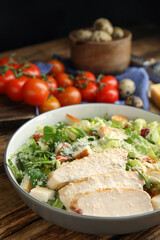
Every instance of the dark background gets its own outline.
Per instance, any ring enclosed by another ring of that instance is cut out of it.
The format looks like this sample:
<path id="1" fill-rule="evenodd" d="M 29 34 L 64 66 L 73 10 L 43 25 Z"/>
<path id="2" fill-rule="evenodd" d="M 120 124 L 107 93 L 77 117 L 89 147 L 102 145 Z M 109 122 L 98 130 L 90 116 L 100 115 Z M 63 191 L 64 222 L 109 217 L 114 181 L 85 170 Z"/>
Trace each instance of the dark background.
<path id="1" fill-rule="evenodd" d="M 67 36 L 71 30 L 84 27 L 91 26 L 94 20 L 100 17 L 107 17 L 114 24 L 122 27 L 133 28 L 134 26 L 147 25 L 156 25 L 160 27 L 160 1 L 126 0 L 102 0 L 92 1 L 88 0 L 84 1 L 77 0 L 73 1 L 69 0 L 54 0 L 50 1 L 44 0 L 39 0 L 32 1 L 28 0 L 22 1 L 13 1 L 0 1 L 0 52 L 21 47 L 24 46 L 51 40 Z M 152 33 L 148 29 L 148 35 Z"/>

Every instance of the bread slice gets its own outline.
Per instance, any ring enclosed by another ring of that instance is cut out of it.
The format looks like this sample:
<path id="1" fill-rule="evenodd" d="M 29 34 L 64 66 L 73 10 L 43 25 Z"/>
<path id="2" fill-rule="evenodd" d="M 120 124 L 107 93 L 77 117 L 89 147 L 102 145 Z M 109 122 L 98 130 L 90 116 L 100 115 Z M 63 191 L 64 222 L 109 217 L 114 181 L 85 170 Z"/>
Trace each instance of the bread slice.
<path id="1" fill-rule="evenodd" d="M 139 214 L 146 212 L 152 211 L 153 209 L 151 202 L 151 199 L 148 193 L 142 190 L 121 188 L 117 189 L 118 188 L 111 188 L 113 189 L 108 189 L 100 190 L 79 195 L 76 200 L 70 203 L 70 210 L 84 215 L 101 216 L 111 217 L 126 216 L 132 215 Z"/>
<path id="2" fill-rule="evenodd" d="M 101 153 L 95 153 L 83 158 L 69 163 L 51 172 L 48 178 L 47 184 L 49 188 L 54 189 L 58 189 L 64 186 L 68 183 L 83 180 L 92 175 L 108 173 L 116 170 L 121 169 L 125 170 L 127 160 L 127 156 L 128 154 L 126 150 L 118 148 L 113 148 L 105 151 Z"/>
<path id="3" fill-rule="evenodd" d="M 87 180 L 71 183 L 59 190 L 59 195 L 61 200 L 68 210 L 70 202 L 74 200 L 78 194 L 85 194 L 86 192 L 109 188 L 120 188 L 118 187 L 127 188 L 131 188 L 143 190 L 143 186 L 145 182 L 138 173 L 134 171 L 129 171 L 119 170 L 117 171 L 105 174 L 100 174 L 89 177 L 88 178 Z"/>

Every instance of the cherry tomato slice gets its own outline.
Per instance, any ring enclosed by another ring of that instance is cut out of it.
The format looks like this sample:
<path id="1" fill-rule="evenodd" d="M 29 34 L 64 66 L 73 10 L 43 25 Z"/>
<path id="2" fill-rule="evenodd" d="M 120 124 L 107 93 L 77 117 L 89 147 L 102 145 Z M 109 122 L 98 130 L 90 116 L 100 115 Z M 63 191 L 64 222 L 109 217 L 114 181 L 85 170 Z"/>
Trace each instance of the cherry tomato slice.
<path id="1" fill-rule="evenodd" d="M 68 161 L 71 157 L 69 156 L 64 156 L 60 155 L 55 158 L 59 160 L 62 162 Z"/>
<path id="2" fill-rule="evenodd" d="M 39 140 L 39 138 L 43 137 L 43 133 L 35 133 L 34 135 L 34 139 L 37 143 Z"/>

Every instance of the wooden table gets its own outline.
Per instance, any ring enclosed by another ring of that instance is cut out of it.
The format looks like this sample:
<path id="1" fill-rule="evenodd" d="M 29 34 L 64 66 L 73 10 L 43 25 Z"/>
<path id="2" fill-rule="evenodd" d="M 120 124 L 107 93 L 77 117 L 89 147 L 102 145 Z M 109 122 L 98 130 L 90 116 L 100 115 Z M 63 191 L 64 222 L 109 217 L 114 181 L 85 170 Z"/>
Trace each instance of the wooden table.
<path id="1" fill-rule="evenodd" d="M 126 235 L 110 236 L 112 235 L 98 236 L 79 233 L 69 230 L 64 229 L 58 226 L 52 224 L 43 219 L 29 209 L 20 198 L 7 177 L 3 166 L 4 152 L 8 141 L 17 128 L 17 124 L 12 124 L 12 120 L 9 125 L 0 126 L 0 239 L 17 240 L 33 239 L 37 240 L 48 239 L 74 239 L 78 240 L 87 239 L 119 239 L 132 240 L 141 239 L 148 240 L 152 239 L 156 240 L 160 239 L 160 225 L 144 231 L 136 233 Z M 58 40 L 32 46 L 27 47 L 20 49 L 0 54 L 0 59 L 9 56 L 12 52 L 16 52 L 17 58 L 25 58 L 32 61 L 38 60 L 43 61 L 50 59 L 54 52 L 64 57 L 70 57 L 69 42 L 67 38 Z M 160 61 L 160 36 L 157 32 L 150 37 L 141 36 L 141 31 L 139 31 L 133 43 L 132 53 L 142 57 L 153 57 Z M 160 113 L 158 109 L 153 105 L 151 103 L 151 109 L 152 111 Z"/>

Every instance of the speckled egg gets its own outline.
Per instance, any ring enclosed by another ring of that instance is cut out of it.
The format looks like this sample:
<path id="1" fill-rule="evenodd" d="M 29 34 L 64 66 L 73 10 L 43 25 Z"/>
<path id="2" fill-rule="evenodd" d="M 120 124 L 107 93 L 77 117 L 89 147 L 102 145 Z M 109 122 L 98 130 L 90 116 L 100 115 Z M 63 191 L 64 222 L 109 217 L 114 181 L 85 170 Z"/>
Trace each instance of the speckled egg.
<path id="1" fill-rule="evenodd" d="M 128 96 L 126 100 L 125 99 L 125 104 L 128 105 L 141 108 L 143 107 L 143 103 L 142 99 L 138 96 L 133 96 L 135 95 L 131 96 Z"/>
<path id="2" fill-rule="evenodd" d="M 112 39 L 112 37 L 106 32 L 98 30 L 97 30 L 93 32 L 93 34 L 91 38 L 92 41 L 99 42 L 105 42 L 113 40 Z"/>
<path id="3" fill-rule="evenodd" d="M 77 37 L 81 40 L 86 41 L 90 40 L 92 35 L 92 31 L 91 31 L 87 29 L 80 29 L 79 31 L 78 29 L 76 36 L 77 34 Z"/>
<path id="4" fill-rule="evenodd" d="M 104 18 L 100 18 L 98 19 L 94 22 L 93 27 L 95 30 L 100 30 L 105 31 L 109 34 L 111 35 L 113 32 L 113 27 L 111 23 L 108 19 Z"/>
<path id="5" fill-rule="evenodd" d="M 131 95 L 135 92 L 136 87 L 134 81 L 133 81 L 130 79 L 126 79 L 128 78 L 121 80 L 119 84 L 119 93 L 121 98 L 123 99 Z"/>

